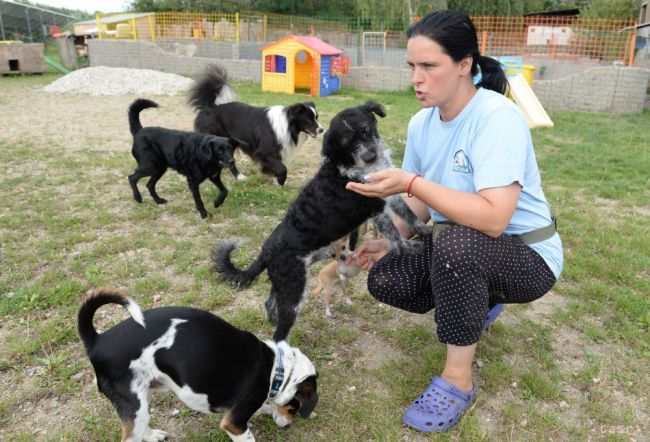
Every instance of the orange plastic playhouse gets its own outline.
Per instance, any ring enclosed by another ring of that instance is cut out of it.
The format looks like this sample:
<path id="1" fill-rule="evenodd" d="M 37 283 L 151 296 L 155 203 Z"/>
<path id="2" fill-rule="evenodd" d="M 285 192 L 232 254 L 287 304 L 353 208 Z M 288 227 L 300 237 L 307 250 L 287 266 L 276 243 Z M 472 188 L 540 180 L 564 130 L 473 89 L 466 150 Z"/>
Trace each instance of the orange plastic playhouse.
<path id="1" fill-rule="evenodd" d="M 292 94 L 298 89 L 309 90 L 311 96 L 327 96 L 340 89 L 340 77 L 349 73 L 350 57 L 341 57 L 343 51 L 322 41 L 316 37 L 290 35 L 262 48 L 263 63 L 262 86 L 262 91 L 280 92 Z"/>

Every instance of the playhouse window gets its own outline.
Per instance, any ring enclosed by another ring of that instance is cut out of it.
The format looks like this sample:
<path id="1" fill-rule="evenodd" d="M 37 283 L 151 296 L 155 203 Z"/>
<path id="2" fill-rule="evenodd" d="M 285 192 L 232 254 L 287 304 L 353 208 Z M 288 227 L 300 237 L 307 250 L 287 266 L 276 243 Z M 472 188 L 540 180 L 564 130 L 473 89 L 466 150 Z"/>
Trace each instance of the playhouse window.
<path id="1" fill-rule="evenodd" d="M 266 55 L 265 58 L 265 72 L 286 73 L 286 57 L 278 55 Z"/>

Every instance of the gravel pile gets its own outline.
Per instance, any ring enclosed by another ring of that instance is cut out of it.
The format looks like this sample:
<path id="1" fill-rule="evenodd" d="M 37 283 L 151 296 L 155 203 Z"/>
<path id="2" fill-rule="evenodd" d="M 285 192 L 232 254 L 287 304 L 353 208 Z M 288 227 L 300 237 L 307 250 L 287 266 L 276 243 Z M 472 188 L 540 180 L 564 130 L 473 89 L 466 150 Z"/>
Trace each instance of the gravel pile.
<path id="1" fill-rule="evenodd" d="M 179 75 L 146 69 L 139 69 L 104 67 L 90 67 L 73 71 L 45 87 L 45 92 L 60 93 L 85 94 L 98 96 L 105 95 L 113 96 L 122 95 L 173 95 L 186 92 L 194 80 Z"/>

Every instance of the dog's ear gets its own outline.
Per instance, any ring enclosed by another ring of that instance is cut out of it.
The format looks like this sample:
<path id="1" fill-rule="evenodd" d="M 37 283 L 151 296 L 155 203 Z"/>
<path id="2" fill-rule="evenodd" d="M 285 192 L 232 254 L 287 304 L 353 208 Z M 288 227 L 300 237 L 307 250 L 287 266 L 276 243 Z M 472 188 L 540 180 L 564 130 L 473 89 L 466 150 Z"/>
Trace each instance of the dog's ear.
<path id="1" fill-rule="evenodd" d="M 386 115 L 384 108 L 380 104 L 376 102 L 371 100 L 362 105 L 361 108 L 370 113 L 374 113 L 381 117 L 385 117 Z"/>
<path id="2" fill-rule="evenodd" d="M 249 147 L 249 144 L 246 142 L 240 139 L 234 137 L 230 137 L 228 140 L 232 147 L 233 146 L 235 148 L 241 146 L 245 147 Z"/>
<path id="3" fill-rule="evenodd" d="M 325 133 L 323 140 L 323 154 L 335 162 L 333 156 L 340 149 L 338 147 L 347 146 L 352 137 L 352 133 L 348 132 L 347 128 L 343 128 L 330 126 L 330 127 Z"/>
<path id="4" fill-rule="evenodd" d="M 299 414 L 304 418 L 308 418 L 318 402 L 316 375 L 312 375 L 305 379 L 298 387 L 295 397 L 300 403 Z"/>
<path id="5" fill-rule="evenodd" d="M 208 161 L 212 160 L 215 148 L 215 143 L 216 144 L 212 138 L 205 138 L 200 144 L 198 150 L 199 155 L 205 160 Z"/>
<path id="6" fill-rule="evenodd" d="M 339 166 L 348 167 L 354 165 L 354 160 L 352 156 L 352 146 L 349 145 L 354 136 L 354 131 L 350 125 L 345 120 L 343 116 L 337 115 L 332 121 L 329 128 L 324 134 L 321 154 L 333 163 Z"/>

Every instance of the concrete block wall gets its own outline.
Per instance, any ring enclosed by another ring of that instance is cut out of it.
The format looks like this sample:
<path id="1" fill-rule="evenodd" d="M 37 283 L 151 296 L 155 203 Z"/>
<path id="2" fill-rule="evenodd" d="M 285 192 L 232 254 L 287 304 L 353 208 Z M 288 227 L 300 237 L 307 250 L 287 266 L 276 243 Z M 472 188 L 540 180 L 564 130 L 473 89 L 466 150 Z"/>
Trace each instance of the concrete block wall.
<path id="1" fill-rule="evenodd" d="M 241 60 L 203 57 L 179 55 L 163 49 L 148 42 L 128 40 L 106 40 L 94 39 L 88 41 L 88 47 L 90 66 L 97 66 L 120 67 L 142 69 L 150 69 L 182 75 L 195 76 L 202 72 L 207 65 L 216 62 L 226 64 L 231 79 L 261 82 L 261 60 Z"/>
<path id="2" fill-rule="evenodd" d="M 547 111 L 574 111 L 614 114 L 639 113 L 643 111 L 646 101 L 646 90 L 650 74 L 650 69 L 609 66 L 593 67 L 560 79 L 534 81 L 533 90 Z M 151 69 L 183 75 L 196 76 L 209 64 L 215 62 L 224 64 L 227 68 L 231 79 L 261 82 L 261 60 L 238 59 L 236 51 L 230 43 L 220 43 L 219 52 L 210 52 L 208 47 L 200 47 L 196 55 L 209 54 L 215 56 L 186 56 L 167 51 L 149 42 L 126 40 L 89 40 L 90 66 L 101 66 Z M 368 91 L 388 91 L 407 90 L 410 86 L 410 70 L 402 67 L 354 66 L 350 68 L 350 75 L 342 79 L 342 87 Z"/>
<path id="3" fill-rule="evenodd" d="M 389 91 L 406 90 L 411 85 L 410 78 L 410 69 L 372 66 L 368 67 L 351 67 L 349 76 L 342 78 L 342 87 L 368 91 Z"/>
<path id="4" fill-rule="evenodd" d="M 533 90 L 546 110 L 557 111 L 575 111 L 612 114 L 638 113 L 643 111 L 646 98 L 646 90 L 650 74 L 650 70 L 642 68 L 633 68 L 609 66 L 602 66 L 589 69 L 579 74 L 574 74 L 564 78 L 555 80 L 542 80 L 533 82 Z"/>

